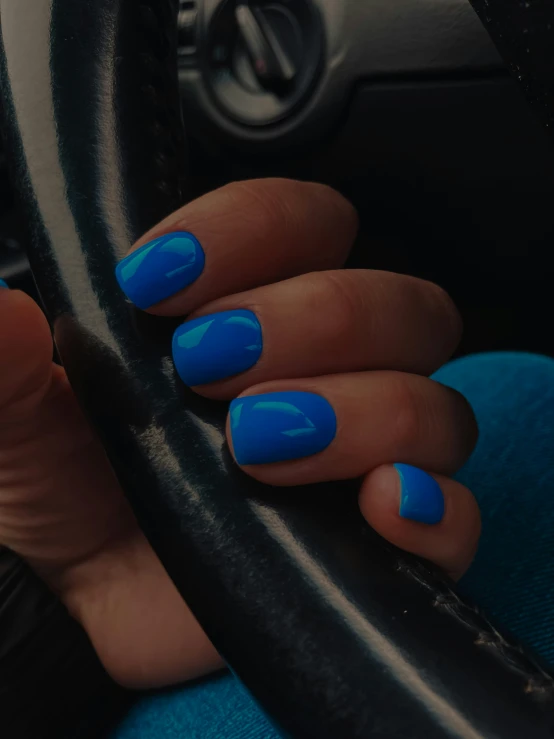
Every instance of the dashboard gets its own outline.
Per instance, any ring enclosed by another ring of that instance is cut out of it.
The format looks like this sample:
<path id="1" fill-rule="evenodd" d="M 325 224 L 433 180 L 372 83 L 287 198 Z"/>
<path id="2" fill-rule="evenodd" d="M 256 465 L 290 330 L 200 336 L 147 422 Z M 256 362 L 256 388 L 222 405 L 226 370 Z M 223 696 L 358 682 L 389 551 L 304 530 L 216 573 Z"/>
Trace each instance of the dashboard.
<path id="1" fill-rule="evenodd" d="M 358 84 L 418 76 L 473 75 L 503 69 L 503 65 L 490 39 L 466 0 L 251 0 L 209 0 L 194 2 L 182 0 L 180 14 L 181 34 L 180 81 L 193 126 L 208 127 L 212 135 L 250 143 L 279 144 L 302 141 L 329 131 L 339 120 Z"/>

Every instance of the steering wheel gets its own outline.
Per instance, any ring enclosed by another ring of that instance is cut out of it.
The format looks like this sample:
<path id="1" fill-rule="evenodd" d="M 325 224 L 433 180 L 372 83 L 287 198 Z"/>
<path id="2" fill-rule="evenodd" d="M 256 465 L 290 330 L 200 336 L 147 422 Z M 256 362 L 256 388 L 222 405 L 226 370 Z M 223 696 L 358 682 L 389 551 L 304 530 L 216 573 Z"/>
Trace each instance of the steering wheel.
<path id="1" fill-rule="evenodd" d="M 276 723 L 294 739 L 410 739 L 551 738 L 554 733 L 554 682 L 544 669 L 461 598 L 442 575 L 384 542 L 367 527 L 357 510 L 354 484 L 340 483 L 278 494 L 242 474 L 232 463 L 224 439 L 225 406 L 196 397 L 179 384 L 170 361 L 171 322 L 136 313 L 117 287 L 113 268 L 141 233 L 185 201 L 189 176 L 177 81 L 176 46 L 176 1 L 165 0 L 0 0 L 2 39 L 1 79 L 9 145 L 33 237 L 28 256 L 52 325 L 57 346 L 75 392 L 101 438 L 140 523 L 168 573 L 221 654 Z"/>

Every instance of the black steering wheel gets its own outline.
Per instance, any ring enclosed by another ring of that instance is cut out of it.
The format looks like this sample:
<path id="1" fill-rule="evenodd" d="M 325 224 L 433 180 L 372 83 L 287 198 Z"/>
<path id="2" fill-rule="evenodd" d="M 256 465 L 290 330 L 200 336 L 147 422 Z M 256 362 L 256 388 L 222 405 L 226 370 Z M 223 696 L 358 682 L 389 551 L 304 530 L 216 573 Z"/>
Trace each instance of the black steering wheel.
<path id="1" fill-rule="evenodd" d="M 551 738 L 554 734 L 554 681 L 541 667 L 456 594 L 442 575 L 385 543 L 367 527 L 357 510 L 354 488 L 346 482 L 278 495 L 243 475 L 232 463 L 224 441 L 225 406 L 194 397 L 179 384 L 170 361 L 171 323 L 136 313 L 117 287 L 113 268 L 138 236 L 185 200 L 188 174 L 177 82 L 176 47 L 176 2 L 172 0 L 0 0 L 2 40 L 2 84 L 9 145 L 32 232 L 31 263 L 68 376 L 92 424 L 98 431 L 140 523 L 175 584 L 222 655 L 283 730 L 296 739 L 412 739 Z"/>

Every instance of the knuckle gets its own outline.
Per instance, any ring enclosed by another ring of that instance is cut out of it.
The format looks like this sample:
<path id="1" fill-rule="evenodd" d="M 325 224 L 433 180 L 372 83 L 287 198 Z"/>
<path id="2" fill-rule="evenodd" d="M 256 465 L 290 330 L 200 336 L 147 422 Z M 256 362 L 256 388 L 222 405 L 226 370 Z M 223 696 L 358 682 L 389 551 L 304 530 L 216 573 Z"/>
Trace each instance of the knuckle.
<path id="1" fill-rule="evenodd" d="M 340 193 L 329 185 L 317 183 L 307 183 L 306 186 L 312 188 L 313 194 L 324 202 L 326 208 L 336 212 L 344 223 L 350 227 L 353 231 L 357 231 L 359 223 L 359 217 L 356 209 L 352 203 Z"/>
<path id="2" fill-rule="evenodd" d="M 460 340 L 463 328 L 461 316 L 453 300 L 444 288 L 432 282 L 425 282 L 425 295 L 431 310 L 438 318 L 444 334 L 448 342 L 452 344 L 454 348 Z"/>
<path id="3" fill-rule="evenodd" d="M 262 180 L 252 180 L 235 184 L 237 196 L 252 201 L 257 209 L 259 217 L 264 219 L 268 227 L 274 226 L 276 222 L 288 226 L 292 232 L 305 221 L 307 212 L 318 215 L 321 222 L 341 231 L 346 236 L 345 240 L 353 240 L 358 228 L 358 214 L 353 205 L 337 191 L 328 185 L 312 182 L 303 182 L 289 179 L 269 178 Z"/>
<path id="4" fill-rule="evenodd" d="M 274 243 L 279 234 L 286 238 L 289 246 L 296 245 L 295 259 L 302 264 L 303 255 L 309 259 L 304 266 L 320 269 L 335 267 L 344 262 L 356 234 L 358 226 L 358 218 L 354 207 L 340 194 L 327 185 L 275 178 L 235 182 L 222 189 L 224 195 L 227 224 L 229 220 L 234 224 L 240 221 L 240 232 L 247 231 L 258 240 Z"/>
<path id="5" fill-rule="evenodd" d="M 447 388 L 453 403 L 456 409 L 455 414 L 457 421 L 455 425 L 455 429 L 458 439 L 457 439 L 460 452 L 460 460 L 462 464 L 471 453 L 477 444 L 479 433 L 478 423 L 472 407 L 468 400 L 458 391 L 452 388 Z"/>
<path id="6" fill-rule="evenodd" d="M 360 322 L 361 306 L 358 291 L 346 272 L 340 271 L 329 271 L 316 274 L 316 292 L 318 304 L 325 306 L 325 312 L 327 316 L 326 329 L 333 340 L 341 344 L 352 336 L 353 328 Z"/>
<path id="7" fill-rule="evenodd" d="M 314 204 L 314 212 L 317 216 L 319 223 L 314 233 L 317 237 L 319 242 L 320 258 L 323 264 L 329 267 L 341 266 L 345 261 L 355 240 L 359 227 L 359 220 L 357 212 L 353 205 L 337 191 L 326 185 L 311 183 L 305 186 L 310 188 L 311 199 Z M 327 254 L 326 255 L 324 245 L 326 245 Z"/>
<path id="8" fill-rule="evenodd" d="M 415 442 L 421 437 L 424 420 L 424 416 L 420 394 L 404 375 L 399 373 L 391 391 L 393 397 L 390 408 L 395 408 L 392 433 L 394 446 L 398 453 L 413 447 Z"/>
<path id="9" fill-rule="evenodd" d="M 238 183 L 228 186 L 234 188 L 234 194 L 240 209 L 241 217 L 245 217 L 257 227 L 258 234 L 268 233 L 270 234 L 274 231 L 290 224 L 292 212 L 290 198 L 282 196 L 289 192 L 286 181 L 270 180 L 260 181 L 253 180 Z"/>

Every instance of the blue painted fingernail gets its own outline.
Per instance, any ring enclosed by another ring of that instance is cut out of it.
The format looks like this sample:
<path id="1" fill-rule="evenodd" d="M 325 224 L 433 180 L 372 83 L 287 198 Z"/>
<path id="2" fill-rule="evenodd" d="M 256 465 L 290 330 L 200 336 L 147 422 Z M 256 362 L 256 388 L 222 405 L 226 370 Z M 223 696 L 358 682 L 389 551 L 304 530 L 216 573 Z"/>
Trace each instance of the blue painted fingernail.
<path id="1" fill-rule="evenodd" d="M 235 399 L 230 405 L 230 426 L 235 459 L 242 465 L 275 463 L 309 456 L 322 451 L 332 442 L 336 434 L 337 423 L 335 413 L 329 402 L 319 395 L 306 392 L 289 391 L 256 395 Z"/>
<path id="2" fill-rule="evenodd" d="M 440 486 L 432 476 L 418 468 L 404 464 L 395 464 L 394 466 L 399 476 L 401 484 L 400 505 L 399 513 L 402 518 L 431 525 L 440 523 L 444 515 L 444 498 Z"/>
<path id="3" fill-rule="evenodd" d="M 203 271 L 205 263 L 205 255 L 200 243 L 192 234 L 185 232 L 176 232 L 167 234 L 142 246 L 122 260 L 116 267 L 116 277 L 121 288 L 130 300 L 140 309 L 145 309 L 175 294 L 195 281 Z"/>
<path id="4" fill-rule="evenodd" d="M 0 279 L 0 288 L 9 288 L 8 284 L 1 278 Z"/>
<path id="5" fill-rule="evenodd" d="M 178 374 L 187 385 L 192 386 L 210 383 L 245 371 L 257 363 L 262 351 L 262 332 L 260 324 L 255 314 L 248 310 L 238 309 L 209 315 L 186 322 L 177 329 L 173 338 L 173 358 Z"/>

